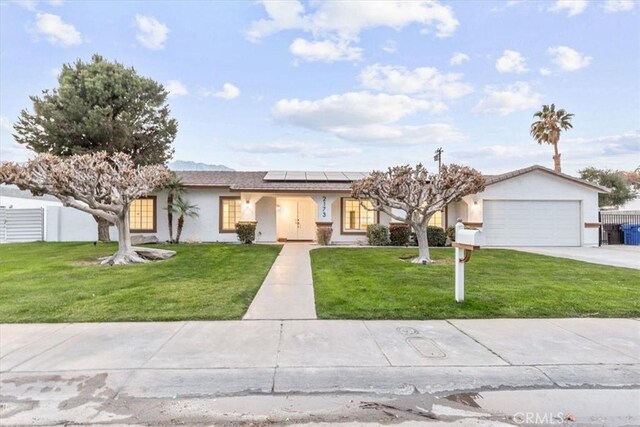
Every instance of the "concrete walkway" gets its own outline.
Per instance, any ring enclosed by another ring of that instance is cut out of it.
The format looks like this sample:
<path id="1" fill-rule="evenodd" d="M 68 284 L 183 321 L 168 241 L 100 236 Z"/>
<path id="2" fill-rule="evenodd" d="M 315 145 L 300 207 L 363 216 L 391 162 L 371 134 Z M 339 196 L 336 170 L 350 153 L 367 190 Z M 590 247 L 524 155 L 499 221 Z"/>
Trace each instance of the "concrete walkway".
<path id="1" fill-rule="evenodd" d="M 640 269 L 640 246 L 622 245 L 611 245 L 613 246 L 593 247 L 522 247 L 508 248 L 522 251 L 550 256 L 572 259 L 592 263 L 627 268 Z"/>
<path id="2" fill-rule="evenodd" d="M 309 252 L 314 245 L 307 243 L 286 243 L 271 268 L 264 282 L 256 295 L 243 319 L 248 320 L 279 320 L 302 319 L 316 319 L 315 302 L 311 266 Z"/>

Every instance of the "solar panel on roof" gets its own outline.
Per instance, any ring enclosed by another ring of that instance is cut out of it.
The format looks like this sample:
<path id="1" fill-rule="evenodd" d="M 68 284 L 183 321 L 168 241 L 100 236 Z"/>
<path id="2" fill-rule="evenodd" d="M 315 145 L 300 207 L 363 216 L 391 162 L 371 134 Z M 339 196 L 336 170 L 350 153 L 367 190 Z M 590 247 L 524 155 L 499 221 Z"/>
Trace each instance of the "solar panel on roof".
<path id="1" fill-rule="evenodd" d="M 325 181 L 328 179 L 327 178 L 324 172 L 306 172 L 306 180 L 309 181 Z"/>
<path id="2" fill-rule="evenodd" d="M 348 181 L 347 177 L 341 172 L 325 172 L 326 178 L 330 181 Z"/>
<path id="3" fill-rule="evenodd" d="M 368 174 L 361 172 L 348 172 L 330 171 L 326 172 L 318 171 L 269 171 L 263 178 L 264 181 L 281 181 L 285 182 L 290 181 L 325 182 L 348 182 L 361 179 Z"/>
<path id="4" fill-rule="evenodd" d="M 345 176 L 350 180 L 358 180 L 364 178 L 365 174 L 361 172 L 344 172 Z"/>
<path id="5" fill-rule="evenodd" d="M 286 171 L 270 171 L 264 176 L 263 180 L 269 181 L 284 180 L 286 175 Z"/>
<path id="6" fill-rule="evenodd" d="M 291 172 L 287 172 L 285 179 L 287 181 L 305 181 L 306 179 L 306 172 L 292 171 Z"/>

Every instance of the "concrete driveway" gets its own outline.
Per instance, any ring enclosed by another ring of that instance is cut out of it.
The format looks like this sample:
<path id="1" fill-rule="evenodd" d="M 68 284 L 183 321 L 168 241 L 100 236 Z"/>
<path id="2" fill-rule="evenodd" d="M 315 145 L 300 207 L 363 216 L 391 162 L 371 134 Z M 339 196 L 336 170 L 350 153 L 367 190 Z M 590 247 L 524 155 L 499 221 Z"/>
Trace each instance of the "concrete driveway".
<path id="1" fill-rule="evenodd" d="M 613 246 L 593 247 L 512 247 L 507 249 L 512 249 L 527 252 L 582 261 L 592 263 L 627 268 L 640 269 L 640 246 L 624 245 L 611 245 Z"/>

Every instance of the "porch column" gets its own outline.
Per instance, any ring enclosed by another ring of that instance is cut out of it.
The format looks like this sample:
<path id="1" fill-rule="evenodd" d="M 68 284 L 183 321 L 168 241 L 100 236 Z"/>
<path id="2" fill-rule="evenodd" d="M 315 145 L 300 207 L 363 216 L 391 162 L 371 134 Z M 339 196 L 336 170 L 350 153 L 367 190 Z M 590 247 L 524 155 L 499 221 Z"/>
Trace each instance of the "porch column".
<path id="1" fill-rule="evenodd" d="M 467 204 L 467 216 L 466 220 L 463 218 L 464 223 L 470 223 L 483 224 L 483 199 L 474 194 L 472 195 L 466 196 L 461 200 Z"/>
<path id="2" fill-rule="evenodd" d="M 332 204 L 338 196 L 332 195 L 321 194 L 312 196 L 312 198 L 316 205 L 316 224 L 318 225 L 331 226 L 333 223 L 332 208 Z"/>
<path id="3" fill-rule="evenodd" d="M 316 224 L 317 242 L 321 245 L 329 245 L 331 242 L 333 231 L 333 220 L 332 205 L 338 196 L 323 194 L 311 196 L 316 205 Z"/>
<path id="4" fill-rule="evenodd" d="M 256 204 L 263 196 L 263 194 L 249 193 L 241 193 L 240 197 L 241 201 L 241 222 L 256 222 Z"/>

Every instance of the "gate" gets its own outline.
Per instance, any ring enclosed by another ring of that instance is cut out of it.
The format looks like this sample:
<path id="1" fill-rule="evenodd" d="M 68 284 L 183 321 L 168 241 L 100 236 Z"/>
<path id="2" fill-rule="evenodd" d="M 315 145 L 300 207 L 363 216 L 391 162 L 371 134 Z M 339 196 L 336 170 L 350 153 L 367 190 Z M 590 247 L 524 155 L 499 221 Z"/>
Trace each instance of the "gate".
<path id="1" fill-rule="evenodd" d="M 44 208 L 26 209 L 12 209 L 0 208 L 0 243 L 39 241 L 44 240 Z"/>
<path id="2" fill-rule="evenodd" d="M 640 224 L 640 212 L 629 212 L 603 211 L 599 213 L 600 224 L 600 245 L 613 245 L 624 244 L 624 234 L 621 226 L 624 224 Z"/>

